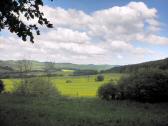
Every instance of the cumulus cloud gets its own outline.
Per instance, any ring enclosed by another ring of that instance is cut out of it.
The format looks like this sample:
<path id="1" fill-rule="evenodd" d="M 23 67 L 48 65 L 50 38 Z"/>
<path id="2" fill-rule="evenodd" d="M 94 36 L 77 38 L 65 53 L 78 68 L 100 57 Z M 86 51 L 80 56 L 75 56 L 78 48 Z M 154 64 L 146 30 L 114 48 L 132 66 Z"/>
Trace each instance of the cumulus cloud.
<path id="1" fill-rule="evenodd" d="M 103 63 L 114 64 L 124 64 L 140 62 L 144 61 L 145 57 L 151 56 L 152 57 L 159 58 L 163 55 L 148 48 L 136 46 L 136 42 L 143 43 L 141 42 L 147 43 L 153 45 L 168 45 L 168 37 L 160 36 L 156 34 L 161 28 L 160 23 L 157 16 L 157 10 L 154 8 L 150 8 L 146 6 L 143 2 L 131 2 L 126 5 L 121 7 L 115 6 L 110 8 L 96 11 L 89 14 L 81 10 L 69 9 L 66 10 L 60 7 L 53 8 L 48 6 L 41 7 L 41 9 L 44 13 L 47 18 L 53 23 L 54 27 L 53 29 L 46 29 L 42 28 L 41 31 L 42 31 L 40 36 L 35 36 L 36 43 L 34 44 L 19 42 L 20 40 L 14 36 L 8 38 L 0 37 L 0 47 L 1 51 L 0 56 L 3 59 L 19 59 L 25 55 L 29 56 L 33 59 L 42 61 L 51 60 L 58 62 L 88 63 L 105 64 Z M 34 24 L 36 20 L 29 22 Z"/>
<path id="2" fill-rule="evenodd" d="M 41 36 L 40 35 L 39 40 L 54 41 L 58 43 L 67 43 L 65 42 L 72 43 L 70 42 L 75 43 L 87 43 L 90 39 L 90 37 L 84 32 L 75 31 L 70 29 L 64 28 L 59 28 L 58 26 L 57 30 L 53 30 L 49 31 L 46 33 L 45 32 L 45 36 Z"/>
<path id="3" fill-rule="evenodd" d="M 152 44 L 165 45 L 167 45 L 168 43 L 168 38 L 167 37 L 157 36 L 159 35 L 149 34 L 151 35 L 147 35 L 141 36 L 143 37 L 139 40 L 143 41 L 148 42 Z"/>

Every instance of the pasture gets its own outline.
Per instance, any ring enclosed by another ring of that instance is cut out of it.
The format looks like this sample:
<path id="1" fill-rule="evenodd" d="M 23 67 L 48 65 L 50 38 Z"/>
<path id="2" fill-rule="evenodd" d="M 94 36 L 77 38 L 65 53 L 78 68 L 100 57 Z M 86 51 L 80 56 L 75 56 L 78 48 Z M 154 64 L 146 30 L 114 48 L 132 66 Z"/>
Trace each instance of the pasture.
<path id="1" fill-rule="evenodd" d="M 63 96 L 78 97 L 95 97 L 97 95 L 97 91 L 99 87 L 103 84 L 108 82 L 112 80 L 114 81 L 118 81 L 122 75 L 120 74 L 104 74 L 104 81 L 95 81 L 97 75 L 81 76 L 73 76 L 55 77 L 51 77 L 49 78 L 52 82 L 54 85 Z M 15 85 L 19 83 L 19 79 L 4 79 L 5 87 L 5 91 L 8 92 L 12 92 L 13 89 L 14 91 Z"/>
<path id="2" fill-rule="evenodd" d="M 116 82 L 124 75 L 118 74 L 104 74 L 105 80 L 100 82 L 94 81 L 97 75 L 87 76 L 76 76 L 54 77 L 49 78 L 53 83 L 55 87 L 59 90 L 62 96 L 46 97 L 19 96 L 10 94 L 0 94 L 0 126 L 168 126 L 167 118 L 168 120 L 168 103 L 159 103 L 155 104 L 145 103 L 140 103 L 126 100 L 122 101 L 106 101 L 99 99 L 96 95 L 97 89 L 103 84 L 108 82 L 112 80 Z M 5 87 L 5 92 L 12 92 L 17 84 L 19 84 L 20 79 L 4 79 Z"/>

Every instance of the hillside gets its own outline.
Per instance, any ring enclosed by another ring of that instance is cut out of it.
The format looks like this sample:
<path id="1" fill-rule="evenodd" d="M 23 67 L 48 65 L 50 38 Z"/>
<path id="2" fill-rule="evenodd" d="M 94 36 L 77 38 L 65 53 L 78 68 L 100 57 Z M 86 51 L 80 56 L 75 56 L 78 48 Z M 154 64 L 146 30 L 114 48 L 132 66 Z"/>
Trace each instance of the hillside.
<path id="1" fill-rule="evenodd" d="M 52 64 L 54 67 L 54 69 L 65 69 L 80 70 L 98 70 L 98 71 L 102 70 L 106 70 L 111 68 L 115 66 L 111 65 L 100 65 L 88 64 L 84 65 L 86 64 L 80 64 L 64 63 L 52 63 Z M 0 72 L 4 72 L 17 71 L 18 69 L 18 62 L 20 61 L 9 60 L 7 61 L 0 61 Z M 51 64 L 51 62 L 45 62 L 31 61 L 32 67 L 32 71 L 43 71 L 48 64 Z"/>
<path id="2" fill-rule="evenodd" d="M 137 71 L 141 69 L 151 69 L 156 68 L 154 69 L 168 70 L 168 58 L 165 59 L 154 61 L 147 62 L 138 64 L 128 65 L 121 66 L 117 67 L 114 67 L 108 70 L 102 71 L 105 72 L 110 73 L 115 72 L 120 73 L 129 72 L 133 72 Z"/>

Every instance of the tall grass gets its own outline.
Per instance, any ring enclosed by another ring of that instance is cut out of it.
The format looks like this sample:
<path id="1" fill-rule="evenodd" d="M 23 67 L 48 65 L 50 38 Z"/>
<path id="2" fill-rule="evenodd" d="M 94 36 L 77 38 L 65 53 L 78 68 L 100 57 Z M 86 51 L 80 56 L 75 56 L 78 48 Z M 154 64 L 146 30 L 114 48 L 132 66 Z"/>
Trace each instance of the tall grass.
<path id="1" fill-rule="evenodd" d="M 43 97 L 37 98 L 39 97 L 30 97 L 16 96 L 0 95 L 0 125 L 3 126 L 167 126 L 168 122 L 168 103 L 156 104 L 145 104 L 127 101 L 115 101 L 109 102 L 94 98 L 71 98 L 55 97 L 49 98 Z"/>
<path id="2" fill-rule="evenodd" d="M 106 82 L 113 80 L 113 82 L 117 81 L 123 75 L 115 74 L 106 74 L 104 82 L 96 82 L 95 79 L 96 76 L 91 76 L 88 78 L 87 76 L 73 77 L 52 77 L 50 78 L 55 87 L 57 87 L 62 95 L 74 96 L 72 97 L 65 97 L 61 96 L 53 97 L 47 97 L 43 96 L 39 97 L 33 97 L 30 95 L 27 97 L 21 95 L 1 94 L 0 97 L 0 126 L 168 126 L 168 103 L 153 104 L 145 103 L 140 103 L 128 101 L 107 101 L 101 100 L 95 97 L 96 96 L 97 88 Z M 12 82 L 17 82 L 19 86 L 21 81 L 17 80 L 4 80 L 6 90 L 12 92 L 15 90 Z M 71 83 L 66 83 L 67 80 L 71 80 Z M 39 82 L 35 81 L 38 86 L 40 86 Z M 87 94 L 89 96 L 86 98 Z"/>

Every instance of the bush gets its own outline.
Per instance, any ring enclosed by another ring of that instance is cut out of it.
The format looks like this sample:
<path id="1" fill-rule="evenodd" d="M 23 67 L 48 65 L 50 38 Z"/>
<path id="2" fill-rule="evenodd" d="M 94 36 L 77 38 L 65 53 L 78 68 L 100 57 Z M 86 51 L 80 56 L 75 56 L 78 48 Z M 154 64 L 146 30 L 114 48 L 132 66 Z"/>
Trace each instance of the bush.
<path id="1" fill-rule="evenodd" d="M 72 81 L 70 80 L 66 80 L 66 83 L 72 83 Z"/>
<path id="2" fill-rule="evenodd" d="M 103 81 L 104 80 L 104 76 L 103 75 L 99 75 L 96 77 L 96 81 Z"/>
<path id="3" fill-rule="evenodd" d="M 166 72 L 161 71 L 157 70 L 151 70 L 149 71 L 141 71 L 137 73 L 135 73 L 126 78 L 122 78 L 119 82 L 119 87 L 120 89 L 123 93 L 124 94 L 124 98 L 129 99 L 130 99 L 143 102 L 168 102 L 168 77 L 166 73 Z"/>
<path id="4" fill-rule="evenodd" d="M 118 83 L 116 87 L 112 82 L 103 86 L 99 88 L 98 93 L 99 97 L 103 99 L 109 100 L 116 99 L 128 99 L 143 102 L 152 102 L 150 103 L 159 102 L 168 102 L 168 77 L 167 72 L 158 70 L 149 70 L 147 71 L 143 70 L 136 73 L 129 75 L 131 76 L 123 77 Z"/>
<path id="5" fill-rule="evenodd" d="M 120 94 L 118 89 L 117 86 L 112 83 L 107 83 L 109 84 L 102 85 L 98 90 L 98 96 L 102 99 L 109 100 L 113 100 L 118 99 Z"/>
<path id="6" fill-rule="evenodd" d="M 38 77 L 39 78 L 31 78 L 25 79 L 20 82 L 22 83 L 17 86 L 15 91 L 14 94 L 26 96 L 53 96 L 58 95 L 58 92 L 51 82 L 48 80 L 47 79 Z"/>
<path id="7" fill-rule="evenodd" d="M 2 80 L 0 80 L 0 94 L 4 89 L 4 85 Z"/>

